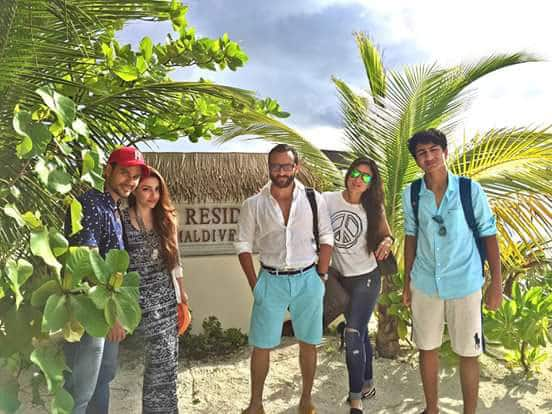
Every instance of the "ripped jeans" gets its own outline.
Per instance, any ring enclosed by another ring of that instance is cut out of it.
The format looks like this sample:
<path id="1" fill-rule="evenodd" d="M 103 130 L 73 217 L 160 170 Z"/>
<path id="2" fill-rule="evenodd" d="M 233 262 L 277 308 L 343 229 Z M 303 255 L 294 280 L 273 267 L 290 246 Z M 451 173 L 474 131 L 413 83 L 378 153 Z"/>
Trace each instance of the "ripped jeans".
<path id="1" fill-rule="evenodd" d="M 350 399 L 361 399 L 363 385 L 373 383 L 373 371 L 372 367 L 373 351 L 368 334 L 368 324 L 376 304 L 380 292 L 381 280 L 379 270 L 377 269 L 370 273 L 352 277 L 340 277 L 339 280 L 342 286 L 346 289 L 350 296 L 350 302 L 345 315 L 347 324 L 344 332 L 346 347 L 346 362 L 348 370 L 349 380 Z"/>

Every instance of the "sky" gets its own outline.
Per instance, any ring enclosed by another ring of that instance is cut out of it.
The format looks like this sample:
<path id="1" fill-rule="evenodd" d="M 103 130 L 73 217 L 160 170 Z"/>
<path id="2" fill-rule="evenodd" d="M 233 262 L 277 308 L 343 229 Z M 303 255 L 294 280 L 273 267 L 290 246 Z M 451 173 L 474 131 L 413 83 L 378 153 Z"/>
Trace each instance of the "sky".
<path id="1" fill-rule="evenodd" d="M 383 52 L 384 65 L 390 70 L 399 70 L 407 65 L 438 63 L 443 66 L 475 61 L 490 54 L 524 51 L 539 56 L 544 62 L 522 64 L 496 72 L 475 83 L 476 97 L 466 113 L 461 127 L 450 138 L 457 139 L 496 127 L 546 126 L 552 123 L 552 26 L 549 22 L 552 9 L 552 2 L 537 0 L 514 1 L 468 0 L 461 2 L 424 0 L 408 1 L 378 0 L 189 0 L 188 23 L 195 28 L 198 36 L 218 37 L 227 32 L 232 40 L 237 41 L 250 58 L 246 65 L 236 71 L 213 72 L 187 68 L 171 73 L 174 80 L 195 80 L 202 77 L 224 84 L 255 91 L 259 98 L 270 97 L 277 100 L 291 116 L 283 121 L 322 149 L 344 149 L 338 99 L 330 77 L 335 76 L 359 91 L 367 87 L 366 77 L 353 36 L 353 32 L 366 32 Z M 194 144 L 183 138 L 173 143 L 160 142 L 152 149 L 160 151 L 232 151 L 265 152 L 273 145 L 260 141 L 233 141 L 220 146 L 204 141 Z M 171 29 L 168 23 L 132 22 L 119 35 L 120 41 L 137 44 L 143 36 L 149 36 L 156 42 L 162 41 Z"/>

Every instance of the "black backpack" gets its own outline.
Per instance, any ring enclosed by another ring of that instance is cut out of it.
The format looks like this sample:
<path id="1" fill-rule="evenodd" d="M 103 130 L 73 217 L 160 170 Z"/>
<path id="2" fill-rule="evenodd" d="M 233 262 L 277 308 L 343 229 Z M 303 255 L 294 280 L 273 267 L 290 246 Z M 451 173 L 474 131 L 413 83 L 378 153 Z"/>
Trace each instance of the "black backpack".
<path id="1" fill-rule="evenodd" d="M 466 221 L 473 234 L 481 260 L 482 268 L 486 259 L 486 254 L 483 242 L 479 235 L 475 218 L 474 213 L 471 194 L 471 179 L 460 176 L 459 181 L 460 197 L 463 210 Z M 410 196 L 410 200 L 414 215 L 417 228 L 419 224 L 418 213 L 419 195 L 421 188 L 422 178 L 412 181 Z"/>

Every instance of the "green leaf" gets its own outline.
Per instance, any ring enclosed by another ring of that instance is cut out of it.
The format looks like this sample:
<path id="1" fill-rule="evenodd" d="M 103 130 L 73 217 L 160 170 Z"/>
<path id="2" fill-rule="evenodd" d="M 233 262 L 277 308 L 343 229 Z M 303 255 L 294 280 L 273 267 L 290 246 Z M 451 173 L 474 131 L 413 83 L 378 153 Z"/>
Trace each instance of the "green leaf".
<path id="1" fill-rule="evenodd" d="M 112 294 L 104 287 L 100 285 L 96 285 L 98 286 L 94 286 L 89 290 L 88 295 L 98 309 L 104 309 L 106 305 Z"/>
<path id="2" fill-rule="evenodd" d="M 62 233 L 54 228 L 50 228 L 49 233 L 49 243 L 52 250 L 55 256 L 57 257 L 61 255 L 67 251 L 69 244 L 67 240 Z"/>
<path id="3" fill-rule="evenodd" d="M 48 187 L 54 191 L 56 191 L 62 194 L 65 194 L 71 191 L 72 185 L 72 177 L 66 172 L 61 169 L 54 169 L 48 176 Z"/>
<path id="4" fill-rule="evenodd" d="M 116 311 L 117 319 L 121 324 L 128 332 L 132 333 L 139 323 L 141 318 L 141 309 L 136 299 L 129 296 L 125 294 L 115 294 L 112 300 L 116 306 Z"/>
<path id="5" fill-rule="evenodd" d="M 139 286 L 140 280 L 140 276 L 138 272 L 128 272 L 124 277 L 123 283 L 123 287 L 129 287 L 138 288 Z"/>
<path id="6" fill-rule="evenodd" d="M 71 289 L 77 287 L 84 278 L 94 281 L 96 280 L 93 269 L 90 262 L 91 249 L 89 247 L 81 246 L 71 246 L 69 248 L 67 257 L 65 263 L 65 272 L 72 274 L 72 282 Z"/>
<path id="7" fill-rule="evenodd" d="M 78 118 L 73 121 L 71 127 L 74 131 L 80 135 L 88 138 L 90 134 L 87 124 L 79 118 Z"/>
<path id="8" fill-rule="evenodd" d="M 138 56 L 136 60 L 136 68 L 139 73 L 142 74 L 146 72 L 148 68 L 148 66 L 145 60 L 142 56 Z"/>
<path id="9" fill-rule="evenodd" d="M 114 299 L 111 297 L 107 302 L 105 307 L 104 310 L 104 315 L 105 319 L 110 327 L 114 324 L 117 319 L 117 305 Z"/>
<path id="10" fill-rule="evenodd" d="M 11 204 L 6 204 L 3 209 L 3 212 L 8 216 L 14 219 L 17 223 L 19 227 L 23 227 L 25 224 L 21 214 L 15 205 Z"/>
<path id="11" fill-rule="evenodd" d="M 83 229 L 82 224 L 81 226 L 81 221 L 83 217 L 82 210 L 82 206 L 80 202 L 76 198 L 72 198 L 70 204 L 71 226 L 71 231 L 70 236 L 74 235 Z"/>
<path id="12" fill-rule="evenodd" d="M 148 37 L 145 37 L 141 40 L 140 45 L 140 49 L 142 53 L 142 55 L 146 62 L 150 62 L 153 52 L 153 44 L 152 40 Z"/>
<path id="13" fill-rule="evenodd" d="M 65 362 L 65 358 L 61 349 L 54 346 L 48 346 L 35 349 L 30 356 L 31 361 L 41 369 L 46 379 L 49 392 L 53 392 L 61 387 L 64 381 L 63 372 L 65 370 L 69 370 Z"/>
<path id="14" fill-rule="evenodd" d="M 110 270 L 110 273 L 120 272 L 125 273 L 128 268 L 129 264 L 129 257 L 128 253 L 124 250 L 115 249 L 111 249 L 106 256 L 106 263 Z"/>
<path id="15" fill-rule="evenodd" d="M 139 75 L 139 73 L 138 69 L 134 66 L 127 64 L 120 64 L 113 68 L 113 73 L 114 73 L 120 78 L 125 81 L 129 82 L 138 79 Z"/>
<path id="16" fill-rule="evenodd" d="M 31 251 L 34 255 L 41 257 L 45 263 L 52 267 L 56 270 L 58 274 L 61 269 L 61 264 L 57 260 L 52 251 L 50 247 L 49 240 L 49 233 L 47 228 L 45 228 L 40 231 L 31 231 L 30 245 Z"/>
<path id="17" fill-rule="evenodd" d="M 105 319 L 103 311 L 97 307 L 90 297 L 83 295 L 72 295 L 70 298 L 70 302 L 76 318 L 80 321 L 87 333 L 92 336 L 99 337 L 105 337 L 109 331 L 109 327 Z"/>
<path id="18" fill-rule="evenodd" d="M 14 293 L 16 298 L 16 308 L 18 309 L 23 299 L 20 289 L 33 273 L 33 265 L 24 259 L 20 259 L 16 262 L 10 258 L 6 263 L 5 271 L 10 282 L 9 284 L 11 289 Z"/>
<path id="19" fill-rule="evenodd" d="M 17 134 L 23 136 L 29 136 L 29 132 L 32 121 L 32 114 L 26 111 L 16 110 L 14 114 L 13 123 L 13 127 Z"/>
<path id="20" fill-rule="evenodd" d="M 61 295 L 61 288 L 57 280 L 49 280 L 43 284 L 37 289 L 33 293 L 31 297 L 31 304 L 36 307 L 40 307 L 44 305 L 47 301 L 50 296 L 54 294 Z"/>
<path id="21" fill-rule="evenodd" d="M 48 87 L 43 87 L 36 90 L 36 93 L 40 95 L 46 105 L 58 116 L 58 120 L 62 122 L 64 125 L 71 126 L 76 116 L 76 108 L 74 102 L 70 99 L 60 94 L 52 88 Z"/>
<path id="22" fill-rule="evenodd" d="M 83 325 L 77 319 L 70 318 L 64 325 L 62 331 L 65 341 L 70 342 L 79 342 L 82 337 L 85 331 Z"/>
<path id="23" fill-rule="evenodd" d="M 43 225 L 40 219 L 37 215 L 37 214 L 30 212 L 32 211 L 27 211 L 21 216 L 26 224 L 33 230 L 40 230 L 43 226 Z"/>
<path id="24" fill-rule="evenodd" d="M 71 414 L 72 410 L 74 406 L 74 401 L 71 395 L 64 388 L 60 387 L 57 391 L 52 401 L 50 406 L 52 414 Z"/>
<path id="25" fill-rule="evenodd" d="M 48 185 L 48 178 L 50 173 L 50 169 L 45 159 L 41 157 L 37 160 L 34 169 L 38 176 L 40 180 L 44 185 Z"/>
<path id="26" fill-rule="evenodd" d="M 91 250 L 89 258 L 90 258 L 90 263 L 95 276 L 102 284 L 107 284 L 110 276 L 110 271 L 107 265 L 104 260 L 96 250 Z"/>
<path id="27" fill-rule="evenodd" d="M 43 315 L 42 326 L 42 332 L 54 332 L 63 329 L 64 325 L 69 319 L 69 313 L 67 307 L 67 302 L 66 295 L 53 294 L 47 300 Z"/>
<path id="28" fill-rule="evenodd" d="M 32 117 L 30 113 L 25 111 L 16 111 L 14 116 L 13 125 L 16 132 L 24 138 L 22 140 L 16 147 L 17 154 L 19 158 L 28 159 L 36 155 L 41 155 L 45 150 L 52 138 L 52 135 L 47 126 L 41 123 L 36 123 L 32 121 Z"/>

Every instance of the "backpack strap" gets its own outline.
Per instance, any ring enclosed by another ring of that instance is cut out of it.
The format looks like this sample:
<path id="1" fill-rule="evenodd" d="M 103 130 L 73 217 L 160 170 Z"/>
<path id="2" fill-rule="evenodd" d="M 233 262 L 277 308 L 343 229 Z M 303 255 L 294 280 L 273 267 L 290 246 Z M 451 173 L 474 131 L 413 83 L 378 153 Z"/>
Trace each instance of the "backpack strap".
<path id="1" fill-rule="evenodd" d="M 419 197 L 421 189 L 422 178 L 412 181 L 410 192 L 410 200 L 414 215 L 416 226 L 416 233 L 419 225 L 418 213 L 419 207 Z"/>
<path id="2" fill-rule="evenodd" d="M 313 232 L 316 244 L 316 249 L 318 255 L 319 252 L 319 236 L 318 215 L 318 211 L 316 197 L 314 189 L 310 187 L 305 187 L 305 190 L 307 198 L 311 207 L 313 219 Z"/>
<path id="3" fill-rule="evenodd" d="M 486 255 L 482 240 L 479 236 L 479 232 L 477 226 L 473 207 L 473 203 L 471 193 L 471 179 L 465 177 L 459 176 L 459 182 L 460 198 L 465 218 L 467 223 L 473 234 L 481 259 L 482 263 L 486 260 Z"/>

